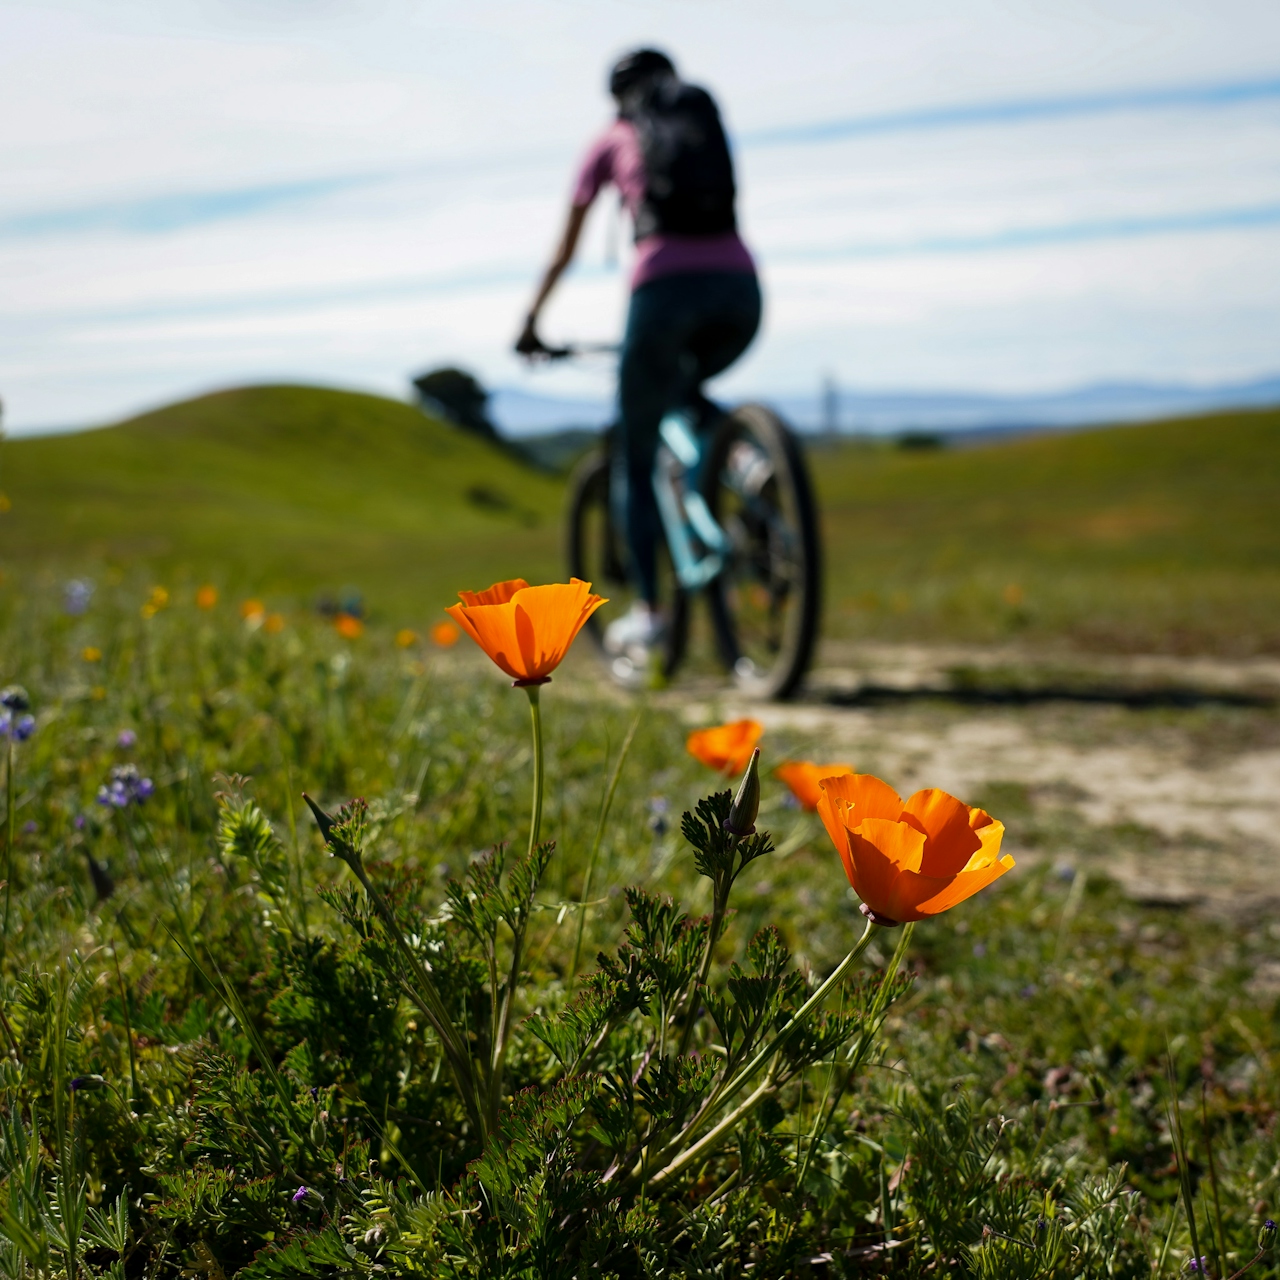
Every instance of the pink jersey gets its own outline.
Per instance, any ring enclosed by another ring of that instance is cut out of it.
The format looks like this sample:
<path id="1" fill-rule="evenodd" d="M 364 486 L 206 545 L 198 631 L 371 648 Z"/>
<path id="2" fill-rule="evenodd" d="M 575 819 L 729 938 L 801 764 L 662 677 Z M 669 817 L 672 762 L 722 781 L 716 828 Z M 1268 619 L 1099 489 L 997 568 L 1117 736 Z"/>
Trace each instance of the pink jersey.
<path id="1" fill-rule="evenodd" d="M 636 244 L 636 260 L 630 284 L 633 290 L 650 280 L 667 275 L 705 272 L 754 273 L 756 264 L 736 231 L 706 236 L 682 235 L 660 233 L 645 237 Z M 634 219 L 645 193 L 645 174 L 640 144 L 634 127 L 628 120 L 616 120 L 589 149 L 578 175 L 572 197 L 573 206 L 584 208 L 591 204 L 603 186 L 611 182 L 619 189 L 623 202 Z"/>

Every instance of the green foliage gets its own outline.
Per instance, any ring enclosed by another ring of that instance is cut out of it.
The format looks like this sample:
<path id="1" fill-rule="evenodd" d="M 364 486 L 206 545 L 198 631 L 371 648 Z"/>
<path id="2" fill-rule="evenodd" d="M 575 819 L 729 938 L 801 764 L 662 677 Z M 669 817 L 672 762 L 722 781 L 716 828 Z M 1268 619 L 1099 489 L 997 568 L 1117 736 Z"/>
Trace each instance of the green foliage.
<path id="1" fill-rule="evenodd" d="M 568 668 L 546 692 L 548 842 L 528 854 L 525 700 L 463 665 L 428 672 L 375 628 L 355 647 L 318 624 L 274 636 L 176 604 L 143 620 L 136 587 L 121 582 L 76 619 L 37 597 L 5 620 L 2 683 L 21 679 L 40 722 L 15 756 L 14 890 L 0 1002 L 0 1276 L 450 1277 L 887 1276 L 1073 1279 L 1178 1275 L 1192 1252 L 1168 1119 L 1181 1113 L 1192 1207 L 1213 1277 L 1275 1269 L 1268 1219 L 1280 1203 L 1276 1001 L 1255 980 L 1276 958 L 1276 936 L 1261 912 L 1226 927 L 1198 914 L 1134 906 L 1100 878 L 1059 879 L 1050 862 L 1065 840 L 1107 849 L 1134 836 L 1047 818 L 1029 795 L 1003 797 L 1021 839 L 1050 857 L 915 932 L 899 961 L 888 931 L 803 1027 L 782 1037 L 862 927 L 838 863 L 813 820 L 785 809 L 765 767 L 758 834 L 728 832 L 729 793 L 707 797 L 676 718 L 648 707 L 629 751 L 589 891 L 584 884 L 608 770 L 634 713 L 575 696 Z M 125 759 L 156 781 L 154 796 L 120 810 L 96 804 L 97 787 Z M 678 835 L 649 825 L 655 794 L 687 812 Z M 323 838 L 297 820 L 301 786 L 314 787 Z M 115 888 L 101 898 L 87 869 L 86 851 L 111 870 Z M 579 921 L 595 968 L 577 977 L 571 963 Z M 91 643 L 105 654 L 89 675 L 80 651 Z"/>

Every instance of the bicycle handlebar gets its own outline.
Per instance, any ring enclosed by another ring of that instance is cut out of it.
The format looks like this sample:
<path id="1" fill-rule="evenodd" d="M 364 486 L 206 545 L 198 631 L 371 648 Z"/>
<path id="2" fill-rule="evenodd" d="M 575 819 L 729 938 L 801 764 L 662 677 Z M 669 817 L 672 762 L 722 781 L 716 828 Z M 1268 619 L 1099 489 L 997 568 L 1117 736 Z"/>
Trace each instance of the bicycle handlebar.
<path id="1" fill-rule="evenodd" d="M 571 359 L 582 356 L 603 354 L 616 355 L 621 351 L 621 343 L 589 342 L 587 343 L 572 343 L 554 347 L 542 345 L 536 350 L 526 353 L 526 358 L 532 361 L 541 359 L 550 362 Z"/>

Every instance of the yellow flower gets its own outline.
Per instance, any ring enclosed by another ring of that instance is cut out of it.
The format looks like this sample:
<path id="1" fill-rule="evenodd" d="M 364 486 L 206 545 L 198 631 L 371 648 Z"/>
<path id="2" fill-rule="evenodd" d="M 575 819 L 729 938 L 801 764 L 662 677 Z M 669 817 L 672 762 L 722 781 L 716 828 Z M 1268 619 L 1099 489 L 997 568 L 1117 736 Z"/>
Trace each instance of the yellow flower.
<path id="1" fill-rule="evenodd" d="M 102 660 L 102 653 L 101 649 L 95 646 L 86 646 L 82 651 L 81 656 L 83 661 L 87 663 L 96 663 Z"/>
<path id="2" fill-rule="evenodd" d="M 407 628 L 403 628 L 398 630 L 395 636 L 395 642 L 398 647 L 405 648 L 410 648 L 418 641 L 418 635 L 414 630 Z"/>

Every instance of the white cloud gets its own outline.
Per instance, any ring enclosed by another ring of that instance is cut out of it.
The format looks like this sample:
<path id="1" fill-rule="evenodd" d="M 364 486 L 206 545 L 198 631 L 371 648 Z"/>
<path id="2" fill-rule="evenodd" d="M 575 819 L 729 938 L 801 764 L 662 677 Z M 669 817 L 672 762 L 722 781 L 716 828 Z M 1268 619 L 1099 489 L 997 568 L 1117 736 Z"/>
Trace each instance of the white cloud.
<path id="1" fill-rule="evenodd" d="M 623 46 L 669 38 L 680 61 L 715 88 L 737 134 L 907 110 L 1280 77 L 1280 8 L 1268 3 L 956 3 L 792 4 L 479 0 L 466 8 L 398 0 L 356 8 L 329 2 L 80 1 L 0 8 L 0 368 L 0 386 L 13 428 L 103 420 L 186 391 L 258 377 L 296 377 L 402 390 L 407 375 L 440 358 L 468 362 L 490 381 L 599 392 L 605 367 L 529 376 L 506 348 L 558 225 L 574 159 L 609 112 L 601 87 L 606 61 Z M 854 385 L 1031 389 L 1113 378 L 1223 380 L 1274 372 L 1280 279 L 1280 96 L 1222 105 L 1034 116 L 981 125 L 864 133 L 818 144 L 741 147 L 744 226 L 763 263 L 770 298 L 766 332 L 726 385 L 763 391 L 807 386 L 829 368 Z M 546 317 L 549 332 L 596 337 L 617 333 L 625 298 L 620 274 L 601 271 L 609 216 L 594 215 L 583 262 Z M 1223 216 L 1248 209 L 1277 212 L 1233 228 Z"/>

